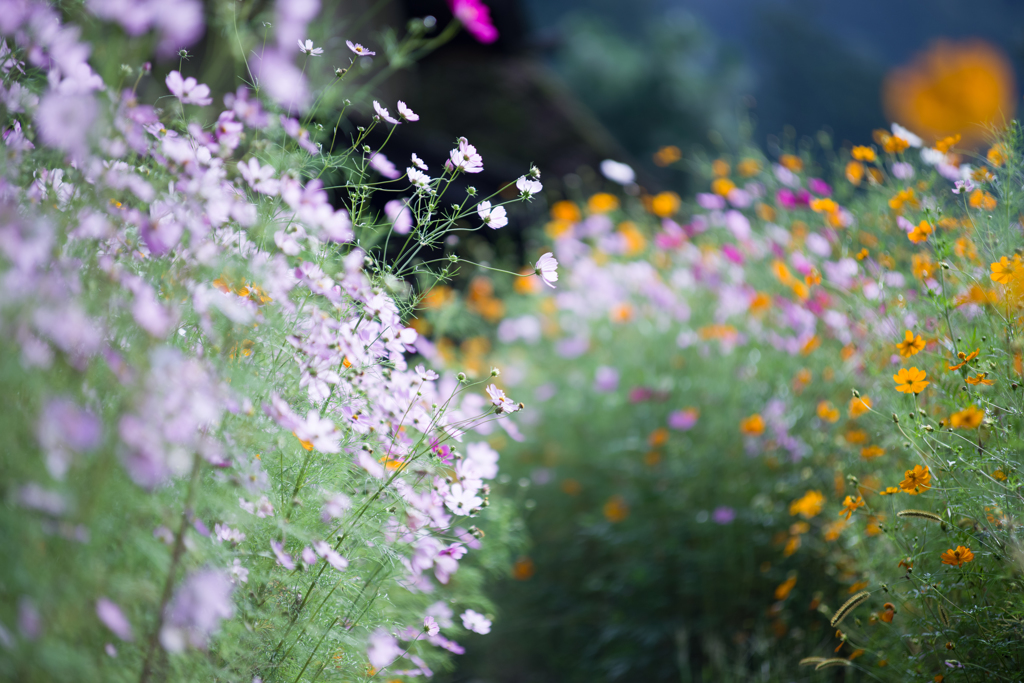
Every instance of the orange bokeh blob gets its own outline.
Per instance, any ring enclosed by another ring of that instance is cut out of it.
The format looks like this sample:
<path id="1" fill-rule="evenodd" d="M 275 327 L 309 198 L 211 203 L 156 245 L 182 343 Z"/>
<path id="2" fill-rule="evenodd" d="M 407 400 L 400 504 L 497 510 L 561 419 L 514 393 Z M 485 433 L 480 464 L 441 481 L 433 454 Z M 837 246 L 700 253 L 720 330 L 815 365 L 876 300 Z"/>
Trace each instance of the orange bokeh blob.
<path id="1" fill-rule="evenodd" d="M 893 70 L 886 76 L 882 91 L 883 103 L 887 116 L 931 142 L 958 133 L 963 137 L 962 146 L 969 147 L 980 144 L 991 137 L 991 128 L 1001 128 L 1015 115 L 1017 100 L 1014 72 L 1008 59 L 999 49 L 980 40 L 957 42 L 939 40 L 926 51 L 917 55 L 911 64 Z"/>

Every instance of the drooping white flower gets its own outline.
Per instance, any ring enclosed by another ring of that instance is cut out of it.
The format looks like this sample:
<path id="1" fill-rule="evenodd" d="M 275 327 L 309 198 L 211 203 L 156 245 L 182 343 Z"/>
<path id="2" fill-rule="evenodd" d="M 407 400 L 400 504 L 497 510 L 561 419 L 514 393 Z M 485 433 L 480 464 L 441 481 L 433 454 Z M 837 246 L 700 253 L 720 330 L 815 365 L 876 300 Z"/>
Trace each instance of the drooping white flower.
<path id="1" fill-rule="evenodd" d="M 398 99 L 397 104 L 397 108 L 399 116 L 403 121 L 412 122 L 418 121 L 420 117 L 416 114 L 402 101 Z"/>
<path id="2" fill-rule="evenodd" d="M 557 268 L 558 263 L 551 252 L 547 252 L 540 257 L 536 264 L 535 273 L 541 277 L 544 283 L 553 288 L 555 287 L 553 283 L 558 280 Z"/>
<path id="3" fill-rule="evenodd" d="M 380 105 L 378 101 L 374 100 L 373 102 L 373 106 L 378 116 L 388 123 L 397 124 L 401 122 L 394 118 L 389 114 L 387 109 Z"/>

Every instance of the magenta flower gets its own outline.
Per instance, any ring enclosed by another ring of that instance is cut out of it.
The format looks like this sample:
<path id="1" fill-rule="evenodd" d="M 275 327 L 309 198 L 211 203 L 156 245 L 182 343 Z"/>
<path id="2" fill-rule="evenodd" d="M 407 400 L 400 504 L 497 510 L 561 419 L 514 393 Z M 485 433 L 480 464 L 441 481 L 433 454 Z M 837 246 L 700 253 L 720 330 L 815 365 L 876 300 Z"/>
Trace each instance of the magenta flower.
<path id="1" fill-rule="evenodd" d="M 499 35 L 490 17 L 489 8 L 478 0 L 447 0 L 453 14 L 463 25 L 469 33 L 482 43 L 488 44 L 496 41 Z"/>
<path id="2" fill-rule="evenodd" d="M 712 519 L 716 524 L 725 525 L 732 523 L 736 516 L 736 514 L 733 508 L 726 506 L 719 506 L 712 512 Z"/>

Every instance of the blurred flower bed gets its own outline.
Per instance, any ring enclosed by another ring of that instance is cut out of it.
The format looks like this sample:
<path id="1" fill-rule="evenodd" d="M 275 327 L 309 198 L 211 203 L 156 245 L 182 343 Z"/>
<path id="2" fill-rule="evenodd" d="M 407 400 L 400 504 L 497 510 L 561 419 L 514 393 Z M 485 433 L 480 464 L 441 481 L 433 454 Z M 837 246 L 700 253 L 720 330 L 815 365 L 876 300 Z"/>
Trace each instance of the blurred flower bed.
<path id="1" fill-rule="evenodd" d="M 855 668 L 874 681 L 1017 680 L 1021 654 L 1020 437 L 1024 268 L 1021 261 L 1021 133 L 1016 123 L 988 150 L 974 152 L 956 135 L 926 142 L 898 124 L 853 148 L 833 149 L 829 139 L 769 159 L 754 150 L 702 163 L 707 189 L 689 202 L 670 192 L 650 196 L 634 184 L 630 168 L 606 161 L 600 182 L 554 202 L 530 253 L 553 252 L 560 266 L 556 288 L 546 287 L 527 265 L 519 275 L 476 276 L 463 296 L 441 287 L 428 294 L 415 325 L 433 329 L 442 356 L 473 374 L 501 367 L 498 383 L 527 403 L 517 422 L 524 440 L 503 447 L 502 493 L 519 501 L 530 541 L 495 594 L 500 618 L 486 650 L 476 653 L 468 670 L 490 680 L 823 680 L 825 668 Z M 658 162 L 674 163 L 679 154 L 666 148 Z"/>

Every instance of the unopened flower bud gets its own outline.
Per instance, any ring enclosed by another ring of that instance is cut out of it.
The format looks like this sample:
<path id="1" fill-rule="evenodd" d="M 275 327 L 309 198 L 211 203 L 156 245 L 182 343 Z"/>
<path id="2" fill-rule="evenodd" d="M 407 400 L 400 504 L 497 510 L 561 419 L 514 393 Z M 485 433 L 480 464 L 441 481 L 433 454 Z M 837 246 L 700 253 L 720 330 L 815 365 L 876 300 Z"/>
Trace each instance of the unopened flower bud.
<path id="1" fill-rule="evenodd" d="M 340 78 L 346 74 L 347 73 L 347 69 L 343 68 L 336 68 L 334 72 L 336 76 L 336 77 Z"/>
<path id="2" fill-rule="evenodd" d="M 477 192 L 476 188 L 472 186 L 471 186 L 466 189 L 467 194 L 470 196 L 475 196 Z"/>
<path id="3" fill-rule="evenodd" d="M 463 372 L 459 372 L 456 377 L 459 382 L 465 382 L 467 379 L 467 375 Z"/>
<path id="4" fill-rule="evenodd" d="M 459 259 L 459 257 L 455 254 L 449 254 L 448 258 L 451 263 L 458 263 Z"/>
<path id="5" fill-rule="evenodd" d="M 892 416 L 894 423 L 899 424 L 899 419 L 896 413 L 893 413 Z"/>
<path id="6" fill-rule="evenodd" d="M 853 398 L 860 398 L 860 394 L 858 390 L 856 389 L 852 389 L 852 394 Z"/>
<path id="7" fill-rule="evenodd" d="M 372 151 L 369 145 L 363 145 L 363 149 L 364 153 L 369 153 Z"/>

